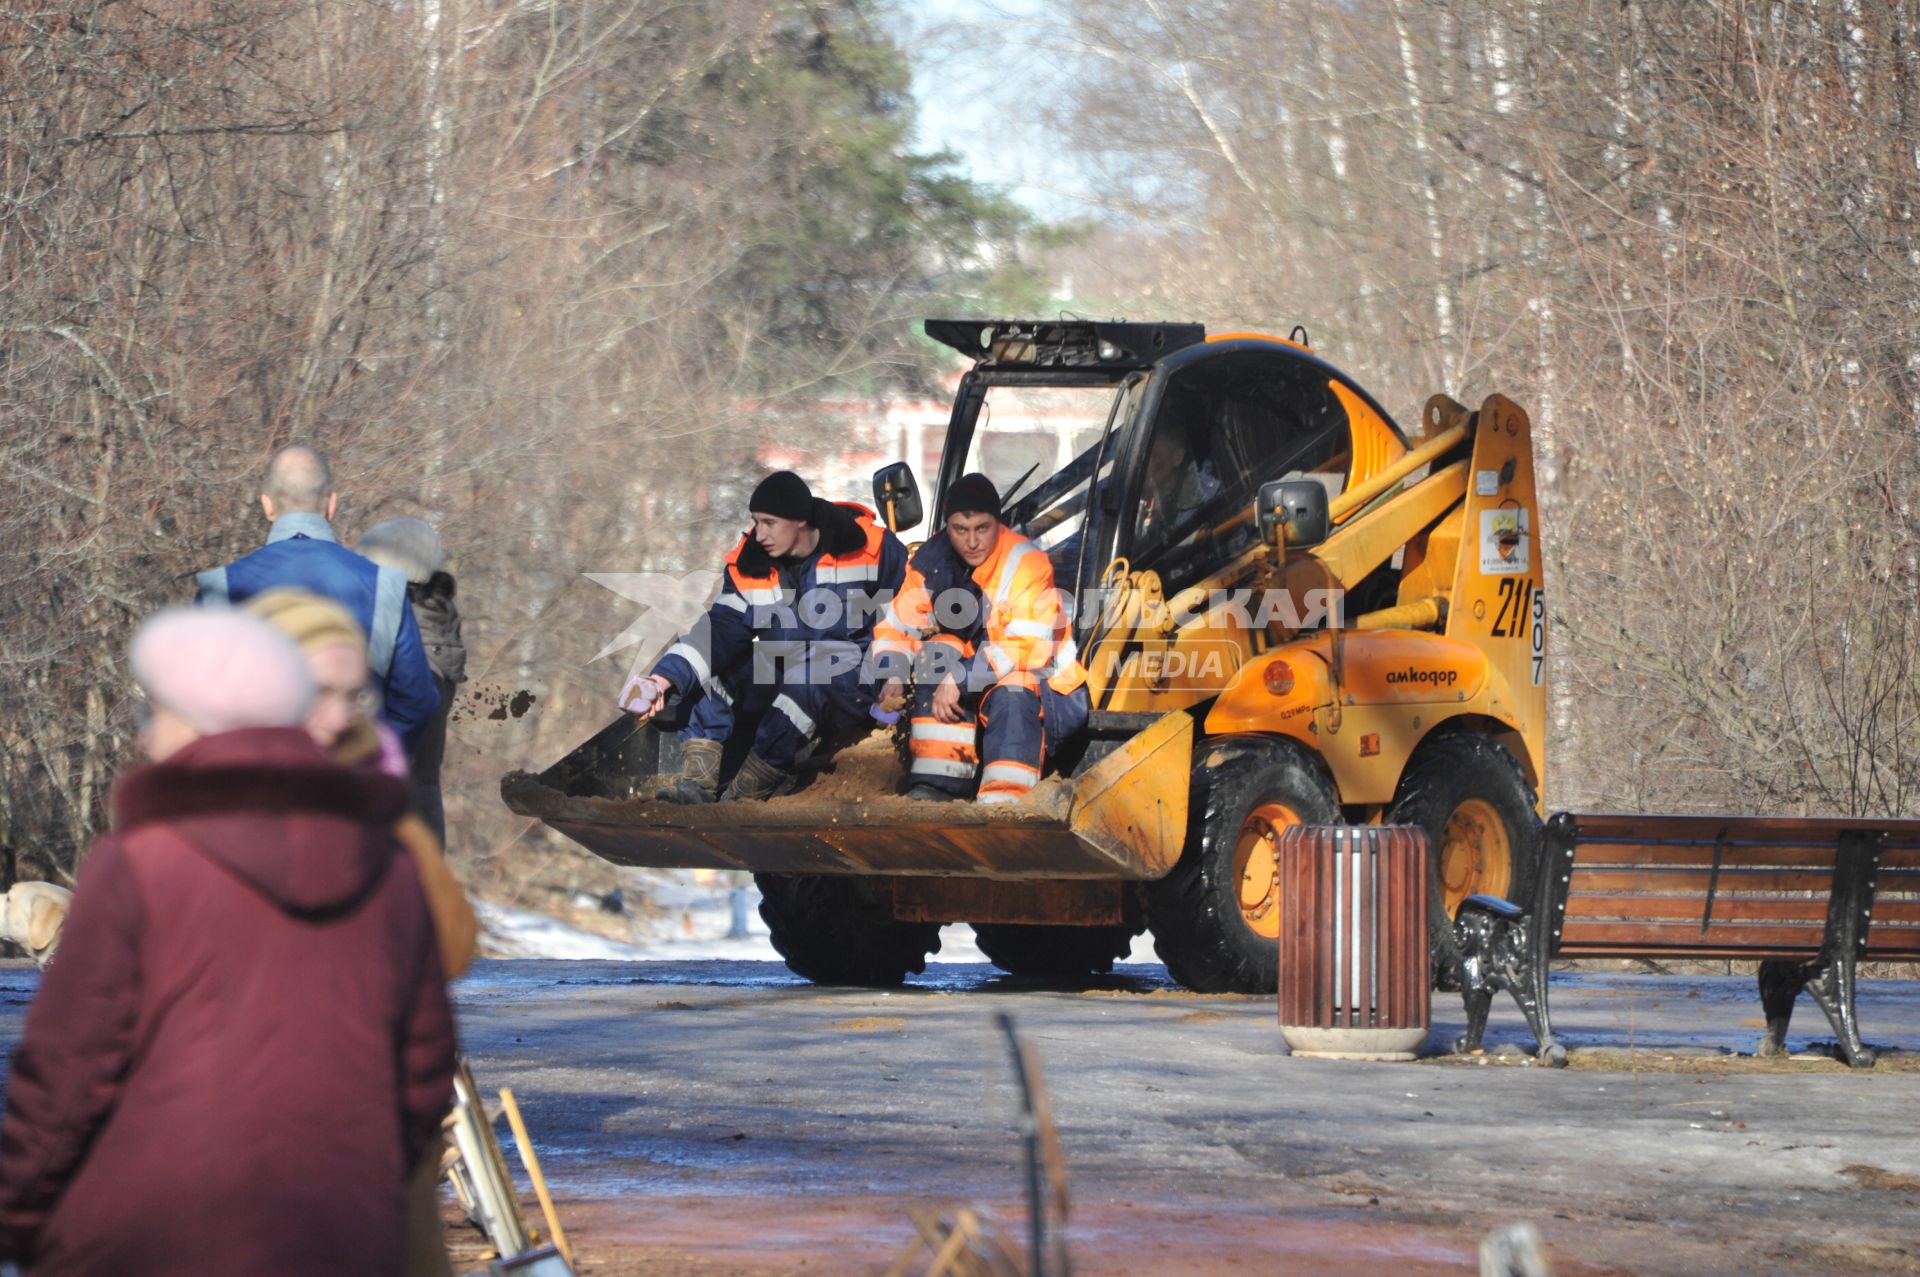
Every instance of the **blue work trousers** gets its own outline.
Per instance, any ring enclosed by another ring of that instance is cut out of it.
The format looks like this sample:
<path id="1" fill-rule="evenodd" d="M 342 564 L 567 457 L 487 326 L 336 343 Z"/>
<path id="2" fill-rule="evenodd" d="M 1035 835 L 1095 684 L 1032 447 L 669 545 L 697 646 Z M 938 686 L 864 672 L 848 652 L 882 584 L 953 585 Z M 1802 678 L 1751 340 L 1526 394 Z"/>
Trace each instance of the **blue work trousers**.
<path id="1" fill-rule="evenodd" d="M 741 727 L 753 732 L 753 753 L 772 766 L 790 771 L 808 748 L 824 734 L 869 722 L 870 694 L 862 687 L 859 670 L 830 668 L 827 664 L 800 659 L 781 663 L 754 661 L 735 674 L 721 678 L 718 692 L 696 686 L 686 705 L 687 721 L 680 738 L 726 741 Z"/>
<path id="2" fill-rule="evenodd" d="M 932 715 L 932 698 L 939 685 L 925 681 L 916 687 L 911 727 L 912 781 L 963 795 L 975 781 L 974 768 L 965 764 L 977 741 L 978 797 L 982 803 L 1018 802 L 1039 779 L 1047 758 L 1087 724 L 1091 701 L 1084 683 L 1072 693 L 1062 694 L 1043 681 L 1036 688 L 1011 679 L 995 685 L 977 698 L 963 696 L 960 704 L 964 717 L 960 724 L 941 724 Z"/>

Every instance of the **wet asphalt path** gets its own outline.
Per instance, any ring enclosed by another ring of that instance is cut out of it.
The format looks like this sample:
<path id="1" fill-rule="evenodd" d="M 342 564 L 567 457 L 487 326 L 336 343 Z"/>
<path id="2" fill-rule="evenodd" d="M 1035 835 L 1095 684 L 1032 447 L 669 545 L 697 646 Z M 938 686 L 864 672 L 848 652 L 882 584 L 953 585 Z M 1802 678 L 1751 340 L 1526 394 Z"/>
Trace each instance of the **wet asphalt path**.
<path id="1" fill-rule="evenodd" d="M 1757 1000 L 1748 978 L 1582 977 L 1556 982 L 1559 1029 L 1577 1054 L 1630 1046 L 1614 1071 L 1295 1060 L 1286 1055 L 1267 999 L 1200 997 L 1174 989 L 1159 966 L 1133 966 L 1091 988 L 1063 989 L 1001 978 L 988 966 L 949 965 L 895 993 L 814 988 L 771 963 L 486 963 L 459 985 L 463 1034 L 483 1085 L 513 1085 L 558 1179 L 608 1236 L 662 1260 L 705 1245 L 743 1272 L 799 1271 L 799 1258 L 837 1256 L 847 1271 L 880 1271 L 907 1233 L 909 1203 L 981 1202 L 1012 1227 L 1021 1209 L 1015 1091 L 993 1013 L 1009 1011 L 1038 1048 L 1051 1086 L 1074 1187 L 1076 1254 L 1081 1272 L 1275 1271 L 1278 1258 L 1302 1272 L 1466 1272 L 1485 1228 L 1531 1218 L 1557 1247 L 1560 1272 L 1920 1272 L 1920 1074 L 1900 1071 L 1920 1048 L 1920 990 L 1909 981 L 1865 984 L 1861 1004 L 1871 1040 L 1897 1049 L 1885 1068 L 1853 1074 L 1832 1063 L 1802 1063 L 1799 1072 L 1660 1073 L 1674 1067 L 1720 1068 L 1759 1037 Z M 1436 1042 L 1450 1041 L 1464 1026 L 1457 999 L 1435 996 Z M 1495 1007 L 1494 1046 L 1527 1041 L 1511 1005 Z M 1824 1018 L 1803 1002 L 1794 1046 L 1825 1035 Z"/>
<path id="2" fill-rule="evenodd" d="M 1036 987 L 973 965 L 934 966 L 932 977 L 895 992 L 815 988 L 770 963 L 483 961 L 455 986 L 464 1048 L 482 1088 L 514 1088 L 586 1271 L 597 1274 L 881 1273 L 910 1235 L 908 1206 L 975 1203 L 1023 1237 L 1015 1090 L 993 1013 L 1009 1011 L 1040 1050 L 1073 1183 L 1073 1250 L 1078 1273 L 1472 1273 L 1475 1242 L 1488 1227 L 1527 1218 L 1547 1236 L 1558 1273 L 1920 1273 L 1920 983 L 1864 982 L 1860 1004 L 1869 1040 L 1894 1051 L 1870 1073 L 1813 1060 L 1779 1073 L 1725 1053 L 1752 1050 L 1760 1008 L 1747 977 L 1580 977 L 1555 979 L 1556 1022 L 1577 1063 L 1564 1072 L 1502 1063 L 1375 1064 L 1288 1058 L 1267 999 L 1195 996 L 1172 988 L 1159 966 L 1131 966 L 1089 988 Z M 0 964 L 0 1039 L 10 1054 L 37 976 L 28 965 Z M 1457 998 L 1435 995 L 1435 1042 L 1448 1041 L 1463 1027 Z M 1527 1041 L 1516 1011 L 1496 1004 L 1491 1044 Z M 1793 1046 L 1828 1036 L 1819 1010 L 1803 999 Z"/>

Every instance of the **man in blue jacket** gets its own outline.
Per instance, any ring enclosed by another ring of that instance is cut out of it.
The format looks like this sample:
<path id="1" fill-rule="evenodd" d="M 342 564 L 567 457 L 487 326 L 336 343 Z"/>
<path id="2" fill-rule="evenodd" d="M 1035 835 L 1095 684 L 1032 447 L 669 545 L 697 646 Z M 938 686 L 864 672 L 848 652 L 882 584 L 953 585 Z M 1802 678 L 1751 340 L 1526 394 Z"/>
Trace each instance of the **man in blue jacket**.
<path id="1" fill-rule="evenodd" d="M 265 546 L 229 565 L 198 573 L 196 602 L 241 604 L 258 593 L 277 587 L 295 587 L 336 600 L 354 614 L 368 636 L 371 685 L 381 697 L 381 714 L 411 752 L 417 735 L 438 708 L 439 696 L 407 593 L 405 573 L 381 566 L 339 545 L 330 522 L 338 503 L 328 462 L 313 449 L 296 445 L 279 451 L 270 463 L 260 501 L 271 528 Z"/>

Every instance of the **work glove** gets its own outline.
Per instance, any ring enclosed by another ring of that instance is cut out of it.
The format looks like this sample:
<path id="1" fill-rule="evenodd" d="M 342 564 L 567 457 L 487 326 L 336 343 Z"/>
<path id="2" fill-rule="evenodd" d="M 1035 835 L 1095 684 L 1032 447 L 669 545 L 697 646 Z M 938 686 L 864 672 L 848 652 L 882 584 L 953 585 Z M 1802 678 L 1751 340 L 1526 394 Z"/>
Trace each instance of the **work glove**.
<path id="1" fill-rule="evenodd" d="M 664 701 L 665 693 L 658 679 L 650 673 L 635 673 L 629 680 L 622 692 L 619 701 L 621 709 L 644 719 L 652 716 L 660 706 L 658 702 Z"/>

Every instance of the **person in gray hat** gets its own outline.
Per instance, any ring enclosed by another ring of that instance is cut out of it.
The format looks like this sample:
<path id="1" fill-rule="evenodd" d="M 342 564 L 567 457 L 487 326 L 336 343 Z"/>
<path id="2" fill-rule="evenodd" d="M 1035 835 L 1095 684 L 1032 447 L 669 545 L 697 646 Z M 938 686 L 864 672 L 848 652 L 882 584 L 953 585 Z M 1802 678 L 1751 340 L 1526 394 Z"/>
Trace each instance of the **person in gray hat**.
<path id="1" fill-rule="evenodd" d="M 455 598 L 456 580 L 446 569 L 446 555 L 440 537 L 432 526 L 420 518 L 401 517 L 375 524 L 363 533 L 355 548 L 362 555 L 380 566 L 396 570 L 406 575 L 408 596 L 439 697 L 438 711 L 420 728 L 410 758 L 417 808 L 443 844 L 446 836 L 441 780 L 449 715 L 456 686 L 465 680 L 466 655 Z"/>

